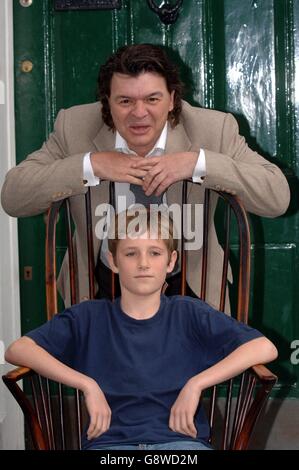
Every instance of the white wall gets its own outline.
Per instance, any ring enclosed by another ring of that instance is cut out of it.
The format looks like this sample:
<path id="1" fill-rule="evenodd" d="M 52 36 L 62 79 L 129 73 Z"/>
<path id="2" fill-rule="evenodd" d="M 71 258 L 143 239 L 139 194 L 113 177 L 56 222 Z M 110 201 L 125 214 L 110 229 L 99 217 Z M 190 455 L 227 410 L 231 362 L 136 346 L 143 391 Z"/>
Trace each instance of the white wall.
<path id="1" fill-rule="evenodd" d="M 20 336 L 19 278 L 17 230 L 17 221 L 6 215 L 0 206 L 0 377 L 13 367 L 4 363 L 4 348 L 15 339 Z M 9 168 L 15 165 L 14 103 L 13 68 L 13 19 L 12 6 L 13 0 L 0 0 L 0 7 L 0 186 L 2 186 L 5 175 Z M 24 449 L 23 418 L 18 406 L 0 379 L 0 449 Z"/>

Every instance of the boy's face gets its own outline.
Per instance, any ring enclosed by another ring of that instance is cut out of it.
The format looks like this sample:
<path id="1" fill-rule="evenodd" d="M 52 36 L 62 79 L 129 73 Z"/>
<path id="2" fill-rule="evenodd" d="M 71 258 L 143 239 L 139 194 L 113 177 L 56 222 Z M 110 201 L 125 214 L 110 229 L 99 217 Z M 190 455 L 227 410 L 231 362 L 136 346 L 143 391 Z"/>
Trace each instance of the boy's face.
<path id="1" fill-rule="evenodd" d="M 160 239 L 148 239 L 147 234 L 135 239 L 127 238 L 119 241 L 117 248 L 115 263 L 109 251 L 109 260 L 111 268 L 114 272 L 118 273 L 123 295 L 125 290 L 133 294 L 140 295 L 150 295 L 156 292 L 160 292 L 165 280 L 166 274 L 172 271 L 176 261 L 177 255 L 176 251 L 172 251 L 169 262 L 169 253 L 164 241 Z"/>

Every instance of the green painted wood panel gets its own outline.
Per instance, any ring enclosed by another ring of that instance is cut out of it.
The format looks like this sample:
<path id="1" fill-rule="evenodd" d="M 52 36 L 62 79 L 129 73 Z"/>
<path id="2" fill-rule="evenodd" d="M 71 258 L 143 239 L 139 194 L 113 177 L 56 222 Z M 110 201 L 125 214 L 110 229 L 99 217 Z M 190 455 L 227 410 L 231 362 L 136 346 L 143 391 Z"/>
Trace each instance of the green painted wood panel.
<path id="1" fill-rule="evenodd" d="M 293 194 L 291 206 L 286 216 L 273 220 L 251 216 L 252 242 L 252 263 L 251 322 L 267 333 L 279 346 L 280 358 L 274 367 L 280 378 L 276 396 L 299 397 L 299 367 L 290 363 L 291 341 L 299 338 L 299 323 L 298 319 L 299 297 L 297 286 L 298 274 L 298 245 L 299 223 L 298 213 L 299 111 L 299 2 L 294 0 L 184 0 L 178 20 L 174 25 L 164 26 L 145 1 L 123 0 L 121 11 L 86 11 L 54 12 L 53 0 L 35 0 L 30 8 L 22 8 L 18 0 L 14 0 L 14 17 L 17 161 L 23 160 L 28 153 L 40 146 L 51 130 L 57 111 L 61 108 L 95 100 L 97 69 L 115 49 L 124 44 L 147 42 L 164 45 L 179 66 L 186 85 L 186 96 L 191 103 L 232 112 L 238 120 L 242 132 L 252 147 L 282 167 L 289 179 Z M 33 281 L 25 281 L 21 278 L 21 303 L 23 332 L 44 322 L 44 225 L 43 216 L 19 220 L 20 268 L 22 273 L 25 265 L 33 266 Z M 28 58 L 34 65 L 32 72 L 27 74 L 21 72 L 20 63 Z M 64 242 L 61 236 L 59 252 L 63 256 Z"/>

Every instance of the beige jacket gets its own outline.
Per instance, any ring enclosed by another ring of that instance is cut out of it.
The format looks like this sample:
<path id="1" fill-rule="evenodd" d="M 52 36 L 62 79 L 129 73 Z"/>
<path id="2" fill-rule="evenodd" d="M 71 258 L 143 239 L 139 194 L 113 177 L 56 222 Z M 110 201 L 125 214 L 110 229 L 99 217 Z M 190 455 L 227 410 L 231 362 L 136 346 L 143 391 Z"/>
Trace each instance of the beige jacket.
<path id="1" fill-rule="evenodd" d="M 41 149 L 31 154 L 20 164 L 8 172 L 2 190 L 2 204 L 5 211 L 15 217 L 31 216 L 46 211 L 52 202 L 71 196 L 71 209 L 76 226 L 75 243 L 77 260 L 79 268 L 79 280 L 80 300 L 88 297 L 86 248 L 86 230 L 83 214 L 85 210 L 83 196 L 86 191 L 83 181 L 83 160 L 85 153 L 92 151 L 110 151 L 114 149 L 115 136 L 102 121 L 100 103 L 94 103 L 73 107 L 59 112 L 55 123 L 54 130 Z M 266 160 L 247 146 L 244 138 L 239 135 L 237 122 L 232 115 L 216 111 L 193 107 L 184 101 L 180 124 L 173 129 L 169 128 L 165 153 L 205 150 L 206 160 L 206 176 L 202 185 L 190 183 L 188 193 L 188 203 L 203 203 L 205 188 L 211 188 L 237 194 L 243 202 L 247 211 L 263 216 L 272 217 L 278 216 L 286 211 L 290 197 L 288 183 L 279 168 Z M 222 251 L 218 243 L 213 222 L 211 220 L 209 272 L 213 274 L 208 279 L 208 291 L 207 300 L 213 305 L 217 305 L 221 272 Z M 187 256 L 188 266 L 187 280 L 194 292 L 199 293 L 200 285 L 199 269 L 201 257 L 201 250 L 189 252 Z M 92 188 L 93 215 L 97 205 L 108 201 L 108 181 L 103 181 L 100 185 Z M 181 182 L 172 185 L 167 191 L 168 204 L 181 203 Z M 60 277 L 61 288 L 66 299 L 68 298 L 68 271 L 66 257 Z M 100 241 L 95 238 L 95 254 L 99 251 Z M 218 200 L 215 195 L 212 202 L 214 208 Z"/>

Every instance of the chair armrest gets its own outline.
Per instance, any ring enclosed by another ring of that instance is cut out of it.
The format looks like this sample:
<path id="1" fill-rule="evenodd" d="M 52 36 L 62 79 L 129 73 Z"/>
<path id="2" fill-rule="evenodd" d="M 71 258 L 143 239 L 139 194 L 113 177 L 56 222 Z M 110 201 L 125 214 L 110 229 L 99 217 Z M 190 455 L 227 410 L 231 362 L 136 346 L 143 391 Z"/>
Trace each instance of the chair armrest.
<path id="1" fill-rule="evenodd" d="M 39 423 L 38 416 L 31 403 L 27 396 L 19 386 L 17 382 L 27 377 L 33 377 L 36 373 L 32 370 L 28 368 L 24 367 L 19 367 L 15 369 L 2 376 L 2 380 L 14 397 L 18 403 L 24 413 L 25 419 L 29 426 L 34 446 L 36 450 L 47 450 L 48 446 L 43 436 L 40 424 Z"/>
<path id="2" fill-rule="evenodd" d="M 261 412 L 268 398 L 273 387 L 277 381 L 277 376 L 272 373 L 263 365 L 257 365 L 250 368 L 248 372 L 250 376 L 247 386 L 248 390 L 246 392 L 248 396 L 256 390 L 249 408 L 246 412 L 242 426 L 236 438 L 233 450 L 246 450 L 248 447 L 251 435 Z"/>

